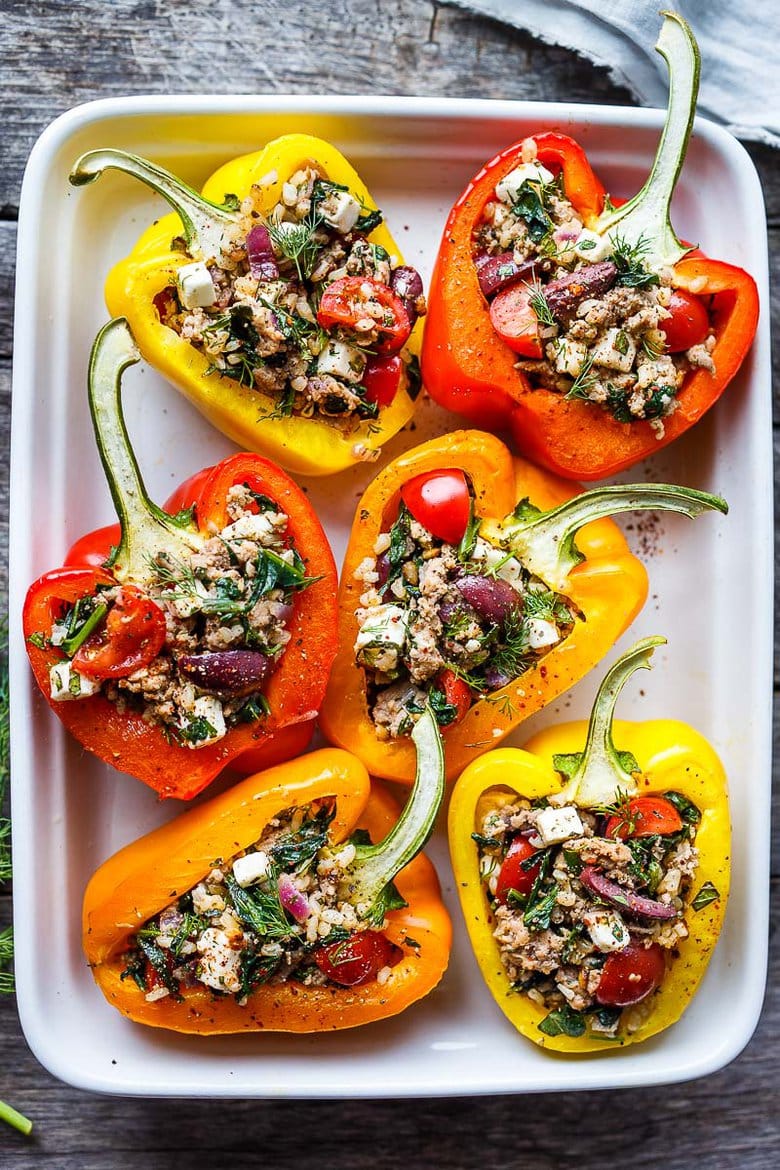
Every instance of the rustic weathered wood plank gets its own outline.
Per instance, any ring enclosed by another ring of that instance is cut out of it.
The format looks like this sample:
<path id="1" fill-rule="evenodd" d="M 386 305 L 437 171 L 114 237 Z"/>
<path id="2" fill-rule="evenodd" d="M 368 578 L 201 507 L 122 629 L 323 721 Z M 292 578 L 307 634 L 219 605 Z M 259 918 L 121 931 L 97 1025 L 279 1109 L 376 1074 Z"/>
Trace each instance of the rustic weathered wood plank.
<path id="1" fill-rule="evenodd" d="M 764 1170 L 780 1161 L 780 1138 L 774 1121 L 780 1023 L 778 923 L 780 872 L 775 850 L 770 994 L 757 1035 L 735 1064 L 712 1078 L 676 1088 L 528 1098 L 520 1102 L 493 1098 L 460 1101 L 292 1103 L 151 1101 L 102 1098 L 61 1086 L 39 1067 L 23 1042 L 12 999 L 0 999 L 0 1094 L 34 1117 L 38 1132 L 32 1143 L 0 1128 L 0 1166 L 21 1170 L 45 1165 L 53 1170 L 113 1170 L 126 1164 L 185 1170 L 194 1164 L 239 1170 L 262 1163 L 298 1170 L 339 1164 L 345 1170 L 373 1167 L 505 1167 L 512 1164 L 554 1170 L 574 1159 L 581 1170 L 611 1165 L 650 1169 L 701 1164 L 714 1170 Z M 425 0 L 339 0 L 295 6 L 270 0 L 85 0 L 4 0 L 0 44 L 6 84 L 0 90 L 4 166 L 0 175 L 0 594 L 5 598 L 8 492 L 7 448 L 9 431 L 14 225 L 24 162 L 38 134 L 59 112 L 93 97 L 146 92 L 386 92 L 626 103 L 632 99 L 587 62 L 496 24 Z M 780 232 L 780 171 L 777 153 L 754 145 L 749 148 L 765 186 L 776 291 Z M 11 899 L 0 894 L 0 927 L 9 920 Z"/>

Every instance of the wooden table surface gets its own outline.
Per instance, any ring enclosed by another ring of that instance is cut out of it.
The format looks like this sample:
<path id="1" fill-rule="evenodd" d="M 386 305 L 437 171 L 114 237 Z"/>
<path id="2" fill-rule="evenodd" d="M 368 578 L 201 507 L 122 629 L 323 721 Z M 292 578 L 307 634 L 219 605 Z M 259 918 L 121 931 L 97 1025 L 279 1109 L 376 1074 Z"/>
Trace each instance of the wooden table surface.
<path id="1" fill-rule="evenodd" d="M 727 1069 L 706 1079 L 669 1088 L 531 1097 L 371 1102 L 148 1101 L 94 1096 L 59 1084 L 39 1066 L 26 1047 L 11 997 L 0 998 L 0 1098 L 12 1102 L 36 1121 L 31 1140 L 0 1126 L 0 1167 L 16 1170 L 42 1165 L 58 1170 L 109 1170 L 122 1165 L 179 1170 L 267 1165 L 283 1170 L 419 1167 L 522 1167 L 544 1170 L 570 1164 L 584 1170 L 604 1165 L 764 1170 L 780 1164 L 776 1087 L 780 1081 L 780 948 L 775 937 L 771 952 L 768 995 L 758 1031 L 744 1053 Z M 329 0 L 297 5 L 267 0 L 3 0 L 0 30 L 0 137 L 0 440 L 7 454 L 9 437 L 13 270 L 20 183 L 27 155 L 42 129 L 64 109 L 95 97 L 143 93 L 260 92 L 422 94 L 633 104 L 631 96 L 583 58 L 447 6 L 422 0 Z M 767 147 L 749 147 L 765 189 L 775 279 L 780 231 L 780 156 Z M 8 460 L 3 457 L 0 479 L 3 555 L 7 544 Z M 11 918 L 8 890 L 0 898 L 0 927 Z M 774 929 L 778 915 L 776 850 L 772 873 Z M 0 585 L 5 597 L 5 554 Z"/>

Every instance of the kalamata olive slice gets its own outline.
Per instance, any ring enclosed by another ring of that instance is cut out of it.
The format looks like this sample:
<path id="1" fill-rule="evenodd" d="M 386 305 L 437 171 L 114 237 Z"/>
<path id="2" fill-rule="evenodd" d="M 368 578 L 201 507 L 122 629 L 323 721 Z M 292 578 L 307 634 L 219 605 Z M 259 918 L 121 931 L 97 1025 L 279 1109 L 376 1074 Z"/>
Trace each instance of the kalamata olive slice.
<path id="1" fill-rule="evenodd" d="M 678 912 L 672 905 L 654 900 L 634 893 L 607 878 L 595 867 L 585 866 L 579 876 L 579 881 L 605 901 L 628 913 L 636 916 L 662 920 L 676 918 Z"/>
<path id="2" fill-rule="evenodd" d="M 504 622 L 509 612 L 520 604 L 521 598 L 517 591 L 507 582 L 501 579 L 469 574 L 461 576 L 455 582 L 455 586 L 480 617 L 499 624 Z"/>
<path id="3" fill-rule="evenodd" d="M 225 696 L 240 697 L 254 692 L 273 670 L 275 662 L 273 658 L 258 651 L 244 650 L 225 650 L 182 656 L 177 660 L 180 674 L 201 689 Z"/>
<path id="4" fill-rule="evenodd" d="M 512 680 L 510 675 L 492 666 L 488 666 L 484 674 L 485 685 L 489 691 L 494 691 L 500 689 L 509 684 Z"/>
<path id="5" fill-rule="evenodd" d="M 481 290 L 486 298 L 490 298 L 504 288 L 519 281 L 533 282 L 536 274 L 536 266 L 532 261 L 520 265 L 515 262 L 512 252 L 496 255 L 480 254 L 475 257 L 475 265 Z"/>
<path id="6" fill-rule="evenodd" d="M 603 261 L 577 270 L 545 285 L 543 291 L 551 313 L 557 318 L 570 315 L 583 300 L 601 295 L 606 292 L 614 285 L 618 272 L 616 265 L 610 261 Z"/>
<path id="7" fill-rule="evenodd" d="M 407 265 L 402 265 L 393 270 L 390 282 L 392 290 L 401 300 L 408 315 L 412 326 L 419 315 L 416 306 L 416 301 L 423 293 L 423 283 L 420 275 L 415 268 Z"/>

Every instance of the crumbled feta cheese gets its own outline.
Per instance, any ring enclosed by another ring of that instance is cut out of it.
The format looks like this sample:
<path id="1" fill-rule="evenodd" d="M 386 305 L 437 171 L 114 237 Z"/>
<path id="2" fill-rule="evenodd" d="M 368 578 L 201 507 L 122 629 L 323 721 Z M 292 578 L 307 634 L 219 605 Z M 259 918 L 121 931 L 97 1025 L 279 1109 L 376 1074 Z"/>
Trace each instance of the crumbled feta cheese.
<path id="1" fill-rule="evenodd" d="M 580 373 L 587 358 L 587 348 L 584 343 L 569 339 L 554 342 L 555 364 L 556 370 L 575 379 Z"/>
<path id="2" fill-rule="evenodd" d="M 496 198 L 507 205 L 516 202 L 522 184 L 527 181 L 547 184 L 552 182 L 554 178 L 553 174 L 542 165 L 533 163 L 525 163 L 511 170 L 496 186 Z"/>
<path id="3" fill-rule="evenodd" d="M 603 260 L 612 255 L 614 250 L 612 242 L 609 238 L 588 229 L 583 229 L 574 244 L 573 249 L 577 255 L 591 263 L 595 263 Z"/>
<path id="4" fill-rule="evenodd" d="M 204 261 L 198 261 L 181 267 L 177 270 L 177 280 L 181 302 L 186 309 L 204 308 L 213 305 L 216 300 L 216 290 L 210 273 Z"/>
<path id="5" fill-rule="evenodd" d="M 192 895 L 193 907 L 196 913 L 201 914 L 205 914 L 211 911 L 215 911 L 222 912 L 225 908 L 225 902 L 221 895 L 209 893 L 204 883 L 200 883 L 192 889 Z"/>
<path id="6" fill-rule="evenodd" d="M 275 525 L 267 513 L 262 512 L 257 514 L 247 514 L 242 516 L 223 530 L 221 535 L 224 540 L 251 540 L 263 544 L 275 533 Z"/>
<path id="7" fill-rule="evenodd" d="M 235 993 L 241 990 L 240 970 L 241 966 L 241 952 L 231 946 L 231 938 L 225 931 L 214 928 L 207 928 L 198 939 L 198 946 L 201 956 L 197 971 L 198 978 L 204 983 L 216 990 Z"/>
<path id="8" fill-rule="evenodd" d="M 529 618 L 528 623 L 528 637 L 530 648 L 539 649 L 556 644 L 560 639 L 560 634 L 555 624 L 540 618 Z"/>
<path id="9" fill-rule="evenodd" d="M 619 328 L 609 328 L 604 336 L 592 350 L 592 356 L 594 364 L 618 371 L 627 373 L 631 371 L 636 355 L 636 344 L 626 332 Z"/>
<path id="10" fill-rule="evenodd" d="M 265 877 L 269 869 L 269 857 L 264 851 L 257 851 L 238 858 L 233 864 L 233 875 L 238 885 L 244 888 Z"/>
<path id="11" fill-rule="evenodd" d="M 541 810 L 536 823 L 536 830 L 544 846 L 554 845 L 575 837 L 581 836 L 583 832 L 582 822 L 576 809 L 572 806 L 565 806 L 560 808 L 550 807 Z"/>
<path id="12" fill-rule="evenodd" d="M 325 222 L 338 231 L 345 234 L 351 231 L 361 213 L 361 204 L 348 192 L 333 192 L 328 198 L 320 203 L 320 213 Z"/>
<path id="13" fill-rule="evenodd" d="M 394 646 L 400 649 L 406 640 L 407 626 L 407 613 L 402 607 L 391 604 L 385 604 L 373 607 L 358 634 L 355 646 L 356 651 L 379 644 Z"/>
<path id="14" fill-rule="evenodd" d="M 337 340 L 330 340 L 317 359 L 317 372 L 321 374 L 328 374 L 352 383 L 360 383 L 366 364 L 366 354 L 358 348 Z"/>
<path id="15" fill-rule="evenodd" d="M 191 726 L 193 720 L 203 720 L 211 730 L 196 740 L 185 740 L 186 746 L 193 748 L 199 748 L 219 740 L 225 736 L 227 730 L 222 703 L 218 698 L 208 695 L 203 695 L 194 700 L 191 714 L 185 713 L 180 721 L 179 725 L 183 730 Z"/>
<path id="16" fill-rule="evenodd" d="M 595 947 L 602 952 L 618 951 L 626 947 L 630 941 L 630 935 L 620 915 L 615 911 L 607 909 L 593 909 L 584 912 L 583 919 Z"/>
<path id="17" fill-rule="evenodd" d="M 515 557 L 496 547 L 480 537 L 476 538 L 472 555 L 473 559 L 485 565 L 487 571 L 496 577 L 500 578 L 515 586 L 520 586 L 523 582 L 523 568 L 521 562 Z"/>
<path id="18" fill-rule="evenodd" d="M 81 674 L 71 666 L 69 660 L 54 664 L 50 669 L 50 693 L 52 700 L 59 701 L 77 700 L 94 695 L 100 690 L 100 681 L 92 679 Z"/>

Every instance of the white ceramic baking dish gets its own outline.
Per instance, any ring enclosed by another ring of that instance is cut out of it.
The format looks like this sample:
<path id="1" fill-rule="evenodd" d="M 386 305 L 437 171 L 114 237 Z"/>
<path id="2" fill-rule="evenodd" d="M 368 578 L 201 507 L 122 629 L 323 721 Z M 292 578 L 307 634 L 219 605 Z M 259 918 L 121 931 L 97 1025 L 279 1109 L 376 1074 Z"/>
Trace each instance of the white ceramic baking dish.
<path id="1" fill-rule="evenodd" d="M 696 999 L 677 1026 L 642 1046 L 606 1055 L 566 1059 L 543 1053 L 514 1032 L 482 983 L 460 919 L 442 831 L 430 846 L 456 926 L 451 968 L 434 994 L 398 1018 L 346 1033 L 308 1036 L 184 1037 L 135 1026 L 110 1008 L 94 985 L 80 948 L 80 901 L 90 872 L 114 850 L 180 810 L 87 756 L 65 733 L 32 686 L 20 633 L 20 611 L 27 586 L 39 573 L 57 566 L 74 537 L 114 519 L 92 437 L 85 392 L 86 361 L 93 337 L 106 316 L 101 293 L 105 274 L 163 207 L 145 188 L 113 173 L 88 190 L 70 190 L 67 173 L 80 152 L 105 145 L 153 157 L 198 186 L 218 164 L 289 130 L 305 130 L 333 140 L 352 159 L 385 212 L 409 260 L 429 276 L 446 214 L 465 183 L 496 150 L 537 129 L 558 128 L 579 138 L 613 195 L 636 191 L 652 156 L 662 118 L 657 111 L 574 105 L 396 98 L 266 97 L 137 98 L 92 103 L 65 114 L 44 133 L 32 153 L 24 182 L 19 228 L 12 454 L 11 551 L 13 802 L 18 1002 L 25 1034 L 38 1059 L 57 1076 L 80 1087 L 126 1094 L 237 1096 L 405 1096 L 585 1089 L 670 1082 L 708 1073 L 731 1061 L 751 1036 L 761 1006 L 766 966 L 771 718 L 772 598 L 771 436 L 768 313 L 763 316 L 752 355 L 722 400 L 693 431 L 633 472 L 634 477 L 683 483 L 726 494 L 731 514 L 690 522 L 668 516 L 628 533 L 651 575 L 651 598 L 621 646 L 642 635 L 663 633 L 670 644 L 656 654 L 656 669 L 621 699 L 622 718 L 674 716 L 690 722 L 715 743 L 730 776 L 733 814 L 733 891 L 724 934 Z M 674 203 L 678 233 L 753 273 L 768 307 L 765 219 L 759 181 L 746 151 L 721 128 L 699 121 Z M 229 452 L 231 446 L 149 367 L 128 373 L 124 403 L 151 496 L 162 501 L 177 482 Z M 365 469 L 309 485 L 340 558 L 355 501 L 372 472 Z M 542 724 L 587 713 L 600 675 L 598 671 L 528 724 L 515 743 Z M 388 455 L 456 423 L 424 400 L 414 430 L 390 445 Z"/>

